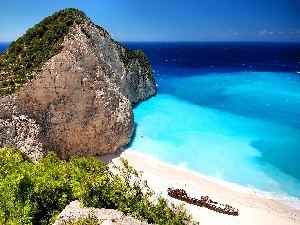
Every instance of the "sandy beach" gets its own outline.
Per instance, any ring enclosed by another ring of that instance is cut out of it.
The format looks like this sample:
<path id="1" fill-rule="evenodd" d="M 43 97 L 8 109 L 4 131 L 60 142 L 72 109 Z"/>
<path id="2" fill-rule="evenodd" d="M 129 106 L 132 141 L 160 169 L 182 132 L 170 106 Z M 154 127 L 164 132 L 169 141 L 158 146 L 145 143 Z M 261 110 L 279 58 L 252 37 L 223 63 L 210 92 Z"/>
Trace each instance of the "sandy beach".
<path id="1" fill-rule="evenodd" d="M 180 168 L 170 166 L 155 159 L 135 152 L 126 150 L 127 151 L 119 151 L 114 154 L 99 157 L 102 161 L 107 162 L 111 160 L 115 162 L 121 157 L 127 159 L 130 165 L 143 173 L 143 179 L 147 180 L 150 186 L 156 193 L 161 194 L 166 197 L 175 204 L 181 204 L 182 202 L 168 196 L 167 191 L 168 187 L 181 188 L 185 189 L 190 196 L 196 198 L 203 196 L 208 196 L 213 200 L 223 204 L 227 204 L 239 210 L 239 216 L 234 216 L 222 214 L 203 207 L 192 205 L 186 203 L 185 207 L 192 216 L 194 220 L 200 222 L 201 225 L 215 225 L 219 224 L 226 225 L 233 225 L 237 224 L 250 225 L 285 225 L 300 224 L 300 210 L 295 209 L 275 201 L 263 198 L 250 194 L 239 192 L 203 178 L 193 173 Z"/>

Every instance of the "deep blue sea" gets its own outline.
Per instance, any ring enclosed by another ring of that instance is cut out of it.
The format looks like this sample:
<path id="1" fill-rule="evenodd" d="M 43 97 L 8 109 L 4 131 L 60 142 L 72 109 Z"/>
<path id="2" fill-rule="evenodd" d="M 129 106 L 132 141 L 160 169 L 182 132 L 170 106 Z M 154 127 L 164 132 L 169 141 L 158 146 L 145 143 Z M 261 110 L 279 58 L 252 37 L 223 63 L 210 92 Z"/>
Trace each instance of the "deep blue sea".
<path id="1" fill-rule="evenodd" d="M 158 92 L 156 96 L 135 106 L 134 111 L 136 126 L 136 133 L 128 148 L 144 154 L 149 154 L 164 162 L 183 167 L 213 179 L 223 185 L 227 185 L 240 191 L 249 192 L 285 203 L 300 210 L 300 44 L 282 43 L 215 43 L 211 42 L 199 43 L 128 43 L 122 43 L 132 49 L 142 49 L 148 57 L 155 72 Z M 7 48 L 7 43 L 0 43 L 0 52 Z"/>
<path id="2" fill-rule="evenodd" d="M 6 49 L 9 45 L 11 43 L 7 42 L 0 42 L 0 53 L 1 53 L 6 50 Z"/>
<path id="3" fill-rule="evenodd" d="M 158 86 L 158 94 L 154 97 L 137 105 L 134 110 L 136 125 L 136 134 L 129 148 L 140 153 L 153 155 L 159 160 L 191 170 L 217 180 L 220 184 L 234 187 L 240 191 L 250 192 L 268 198 L 274 199 L 294 207 L 300 210 L 300 44 L 280 43 L 207 43 L 123 43 L 131 49 L 142 49 L 150 59 Z"/>

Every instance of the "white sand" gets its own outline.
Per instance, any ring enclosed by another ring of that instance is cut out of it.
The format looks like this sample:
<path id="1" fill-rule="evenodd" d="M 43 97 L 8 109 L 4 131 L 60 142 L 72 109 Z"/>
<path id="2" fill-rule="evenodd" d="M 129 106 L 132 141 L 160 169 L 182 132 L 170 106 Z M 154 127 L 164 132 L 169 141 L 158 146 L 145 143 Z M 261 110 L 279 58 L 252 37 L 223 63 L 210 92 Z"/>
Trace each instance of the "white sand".
<path id="1" fill-rule="evenodd" d="M 235 208 L 239 209 L 239 216 L 232 216 L 218 213 L 203 207 L 187 204 L 185 206 L 188 212 L 192 215 L 194 220 L 200 222 L 201 225 L 217 225 L 215 224 L 230 225 L 240 224 L 247 225 L 283 225 L 300 224 L 300 211 L 272 200 L 265 199 L 254 195 L 238 192 L 207 180 L 183 169 L 171 167 L 152 158 L 130 151 L 120 151 L 114 154 L 98 157 L 103 161 L 107 162 L 111 160 L 116 160 L 120 157 L 127 159 L 130 165 L 134 167 L 137 170 L 143 172 L 143 179 L 147 180 L 150 187 L 156 192 L 161 194 L 166 197 L 171 201 L 177 204 L 184 203 L 180 201 L 167 196 L 167 187 L 181 188 L 185 189 L 190 196 L 196 198 L 207 195 L 213 200 L 223 204 L 227 204 Z"/>

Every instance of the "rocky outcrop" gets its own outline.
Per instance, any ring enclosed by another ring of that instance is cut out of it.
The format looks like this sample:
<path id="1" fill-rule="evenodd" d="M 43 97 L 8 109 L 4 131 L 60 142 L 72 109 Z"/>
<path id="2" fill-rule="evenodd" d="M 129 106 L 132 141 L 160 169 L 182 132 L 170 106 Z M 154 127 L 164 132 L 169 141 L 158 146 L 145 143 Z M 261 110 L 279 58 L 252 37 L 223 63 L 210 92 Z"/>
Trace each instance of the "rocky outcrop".
<path id="1" fill-rule="evenodd" d="M 0 100 L 0 147 L 17 146 L 32 159 L 36 160 L 44 155 L 49 150 L 53 150 L 62 156 L 79 156 L 108 154 L 129 143 L 134 131 L 134 121 L 132 109 L 132 105 L 151 96 L 156 93 L 154 77 L 149 62 L 144 54 L 140 51 L 131 51 L 113 40 L 106 31 L 95 25 L 86 16 L 81 24 L 74 23 L 64 38 L 62 50 L 45 63 L 34 79 L 27 83 L 15 94 L 4 97 Z"/>
<path id="2" fill-rule="evenodd" d="M 89 207 L 80 207 L 80 202 L 78 201 L 73 201 L 61 212 L 57 218 L 56 222 L 52 225 L 61 225 L 68 224 L 68 222 L 73 222 L 73 223 L 81 219 L 86 218 L 90 218 L 97 221 L 98 220 L 103 225 L 114 225 L 112 224 L 121 225 L 146 225 L 149 223 L 142 222 L 128 216 L 126 216 L 122 213 L 116 210 L 111 209 L 107 209 L 101 208 L 101 209 Z"/>

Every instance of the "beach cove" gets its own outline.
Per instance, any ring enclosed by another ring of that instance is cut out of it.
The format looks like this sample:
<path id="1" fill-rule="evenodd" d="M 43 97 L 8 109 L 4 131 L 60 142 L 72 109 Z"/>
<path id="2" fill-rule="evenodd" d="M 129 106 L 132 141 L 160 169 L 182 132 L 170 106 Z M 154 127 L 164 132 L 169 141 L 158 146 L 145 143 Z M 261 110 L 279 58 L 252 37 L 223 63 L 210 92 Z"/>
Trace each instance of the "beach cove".
<path id="1" fill-rule="evenodd" d="M 289 225 L 300 224 L 300 211 L 288 206 L 275 201 L 264 198 L 248 193 L 242 193 L 216 183 L 206 177 L 183 168 L 174 166 L 160 161 L 148 155 L 141 154 L 135 151 L 126 149 L 128 150 L 119 151 L 114 154 L 97 157 L 102 161 L 107 162 L 111 161 L 118 164 L 120 157 L 128 160 L 129 164 L 138 171 L 142 172 L 142 177 L 147 180 L 150 187 L 154 190 L 156 194 L 161 194 L 172 202 L 179 205 L 185 202 L 168 197 L 167 190 L 170 187 L 185 189 L 190 196 L 197 198 L 204 196 L 209 196 L 212 200 L 235 207 L 239 210 L 239 215 L 235 216 L 222 214 L 205 208 L 185 203 L 186 210 L 192 215 L 194 220 L 200 222 L 201 225 L 215 225 L 219 224 L 226 225 L 232 225 L 236 224 L 251 225 L 255 224 L 260 225 L 268 224 L 277 225 Z"/>
<path id="2" fill-rule="evenodd" d="M 131 43 L 127 45 L 133 49 L 142 49 L 147 55 L 155 72 L 155 78 L 158 85 L 158 92 L 156 96 L 135 106 L 134 111 L 136 126 L 135 134 L 125 153 L 133 151 L 143 157 L 136 162 L 145 162 L 146 168 L 140 163 L 136 168 L 153 169 L 150 178 L 155 177 L 153 174 L 159 174 L 160 183 L 167 179 L 168 173 L 154 169 L 161 163 L 154 163 L 157 159 L 172 172 L 174 168 L 180 168 L 180 175 L 173 175 L 175 183 L 180 184 L 177 188 L 192 187 L 191 189 L 186 188 L 189 195 L 197 198 L 207 195 L 213 200 L 240 209 L 241 219 L 227 218 L 229 224 L 255 224 L 299 224 L 300 196 L 300 179 L 299 175 L 300 145 L 300 94 L 299 90 L 300 78 L 297 72 L 300 68 L 299 44 L 265 43 Z M 209 188 L 202 193 L 198 193 L 206 184 L 195 184 L 199 177 L 225 188 L 214 193 L 213 188 Z M 237 204 L 221 200 L 224 193 L 232 193 L 230 198 L 238 193 L 244 193 Z M 223 215 L 219 220 L 208 224 L 223 224 Z M 277 216 L 269 216 L 268 212 L 274 209 Z M 215 212 L 204 212 L 202 217 L 210 213 L 215 220 Z M 171 181 L 162 188 L 165 194 Z M 290 218 L 294 218 L 283 222 L 279 218 Z M 258 207 L 257 211 L 253 213 L 254 207 Z M 186 178 L 192 173 L 194 177 Z M 292 213 L 286 217 L 285 212 Z M 191 209 L 196 206 L 186 206 Z M 198 211 L 194 216 L 199 217 Z M 249 213 L 245 215 L 241 211 Z"/>
<path id="3" fill-rule="evenodd" d="M 299 90 L 300 78 L 297 72 L 300 68 L 299 44 L 283 43 L 200 43 L 130 43 L 129 47 L 136 49 L 141 49 L 148 55 L 155 73 L 158 92 L 156 96 L 135 106 L 134 113 L 136 128 L 135 134 L 128 148 L 147 155 L 152 155 L 160 161 L 183 167 L 198 173 L 215 179 L 220 183 L 230 187 L 238 185 L 239 189 L 250 190 L 257 195 L 278 201 L 300 210 L 300 148 L 300 94 Z"/>

